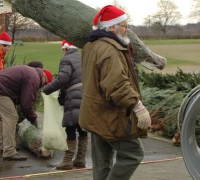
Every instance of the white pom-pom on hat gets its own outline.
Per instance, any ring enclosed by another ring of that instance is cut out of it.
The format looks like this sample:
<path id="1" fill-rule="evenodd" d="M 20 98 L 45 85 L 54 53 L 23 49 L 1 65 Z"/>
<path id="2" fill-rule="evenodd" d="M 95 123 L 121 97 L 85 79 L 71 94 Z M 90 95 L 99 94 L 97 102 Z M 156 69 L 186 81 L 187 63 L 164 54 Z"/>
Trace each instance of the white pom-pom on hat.
<path id="1" fill-rule="evenodd" d="M 99 28 L 96 26 L 92 26 L 93 31 L 94 30 L 97 30 Z"/>

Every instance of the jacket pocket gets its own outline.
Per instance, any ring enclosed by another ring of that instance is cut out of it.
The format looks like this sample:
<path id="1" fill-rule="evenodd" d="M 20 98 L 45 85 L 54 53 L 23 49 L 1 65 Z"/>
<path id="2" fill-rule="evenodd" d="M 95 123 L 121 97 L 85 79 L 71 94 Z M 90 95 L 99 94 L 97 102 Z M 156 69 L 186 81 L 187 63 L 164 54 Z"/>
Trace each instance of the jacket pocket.
<path id="1" fill-rule="evenodd" d="M 122 108 L 120 112 L 119 110 L 118 118 L 116 122 L 116 124 L 114 136 L 117 138 L 124 138 L 138 134 L 137 133 L 137 128 L 135 120 L 136 120 L 132 115 L 132 119 L 131 117 L 131 113 L 127 118 L 126 113 L 127 115 L 127 109 L 123 108 Z"/>

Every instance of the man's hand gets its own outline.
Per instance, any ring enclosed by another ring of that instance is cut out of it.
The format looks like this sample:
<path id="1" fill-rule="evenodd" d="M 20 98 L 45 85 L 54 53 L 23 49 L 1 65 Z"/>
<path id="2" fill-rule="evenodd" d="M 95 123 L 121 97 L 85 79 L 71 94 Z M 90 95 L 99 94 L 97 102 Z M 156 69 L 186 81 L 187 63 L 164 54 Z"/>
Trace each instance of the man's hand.
<path id="1" fill-rule="evenodd" d="M 138 122 L 137 127 L 143 129 L 148 129 L 149 126 L 150 128 L 151 124 L 151 119 L 148 111 L 143 105 L 141 101 L 139 101 L 137 105 L 132 109 L 135 113 L 138 119 Z"/>
<path id="2" fill-rule="evenodd" d="M 37 127 L 38 127 L 38 120 L 37 119 L 33 122 L 31 122 L 31 124 Z"/>

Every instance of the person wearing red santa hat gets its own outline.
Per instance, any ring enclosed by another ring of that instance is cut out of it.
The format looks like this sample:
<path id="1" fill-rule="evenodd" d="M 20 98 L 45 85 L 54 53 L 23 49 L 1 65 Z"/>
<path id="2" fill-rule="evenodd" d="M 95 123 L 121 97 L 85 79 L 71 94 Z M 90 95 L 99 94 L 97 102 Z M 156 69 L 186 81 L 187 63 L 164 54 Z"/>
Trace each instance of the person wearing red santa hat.
<path id="1" fill-rule="evenodd" d="M 5 65 L 4 58 L 6 54 L 10 49 L 10 47 L 12 43 L 10 36 L 9 37 L 8 33 L 4 32 L 0 34 L 0 70 L 4 69 L 4 63 Z"/>
<path id="2" fill-rule="evenodd" d="M 13 161 L 17 161 L 26 160 L 27 157 L 19 154 L 16 150 L 16 143 L 15 138 L 16 130 L 16 126 L 18 122 L 18 114 L 15 105 L 20 105 L 23 114 L 27 120 L 29 120 L 32 125 L 38 126 L 37 115 L 34 110 L 34 105 L 36 98 L 37 93 L 39 89 L 48 84 L 52 81 L 53 77 L 51 72 L 46 69 L 36 68 L 30 67 L 26 65 L 17 65 L 9 68 L 3 69 L 5 70 L 0 71 L 0 127 L 0 156 L 3 156 L 3 160 Z"/>
<path id="3" fill-rule="evenodd" d="M 62 48 L 64 56 L 60 59 L 59 71 L 58 76 L 49 84 L 43 88 L 43 92 L 47 95 L 55 91 L 59 90 L 64 94 L 59 97 L 59 102 L 64 108 L 64 114 L 62 122 L 62 126 L 66 128 L 67 138 L 66 142 L 68 146 L 68 150 L 66 151 L 63 159 L 61 163 L 55 165 L 56 169 L 61 169 L 68 170 L 74 167 L 83 168 L 86 164 L 85 158 L 87 149 L 88 141 L 88 137 L 87 132 L 81 129 L 79 125 L 79 114 L 82 96 L 82 76 L 81 59 L 81 55 L 77 52 L 77 47 L 67 40 L 62 40 Z M 78 148 L 76 158 L 72 161 L 75 152 L 77 141 L 78 143 Z M 76 137 L 76 132 L 78 133 L 79 137 Z"/>
<path id="4" fill-rule="evenodd" d="M 91 138 L 93 174 L 93 179 L 98 180 L 128 180 L 141 162 L 144 156 L 144 150 L 140 138 L 147 138 L 147 131 L 151 124 L 151 121 L 149 113 L 142 103 L 141 95 L 136 73 L 133 67 L 129 48 L 130 40 L 127 35 L 128 28 L 127 21 L 127 17 L 124 11 L 112 5 L 109 5 L 102 8 L 95 16 L 93 22 L 94 23 L 93 30 L 89 35 L 88 41 L 84 46 L 82 50 L 82 73 L 83 93 L 79 118 L 79 123 L 82 128 L 91 133 Z M 114 152 L 116 152 L 116 161 L 113 165 Z"/>

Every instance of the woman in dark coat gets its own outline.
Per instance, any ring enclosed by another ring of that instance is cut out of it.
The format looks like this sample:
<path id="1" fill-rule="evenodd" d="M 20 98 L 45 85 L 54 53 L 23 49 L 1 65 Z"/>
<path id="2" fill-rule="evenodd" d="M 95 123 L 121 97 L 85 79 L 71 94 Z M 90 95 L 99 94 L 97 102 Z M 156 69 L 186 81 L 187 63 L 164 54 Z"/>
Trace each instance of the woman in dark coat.
<path id="1" fill-rule="evenodd" d="M 82 75 L 81 60 L 81 56 L 78 52 L 75 46 L 69 42 L 63 39 L 62 45 L 62 49 L 65 56 L 60 59 L 59 72 L 57 78 L 55 79 L 49 84 L 43 88 L 43 92 L 48 95 L 55 91 L 60 89 L 65 93 L 63 101 L 64 110 L 64 114 L 62 122 L 62 127 L 66 127 L 67 139 L 68 149 L 65 153 L 63 161 L 59 164 L 55 166 L 58 169 L 66 169 L 64 170 L 72 169 L 74 165 L 74 167 L 85 167 L 86 162 L 85 160 L 85 156 L 87 149 L 88 139 L 87 132 L 82 130 L 79 125 L 78 120 L 79 122 L 79 114 L 82 96 Z M 78 141 L 78 152 L 75 160 L 71 161 L 75 152 L 76 144 L 76 130 L 79 134 Z"/>

